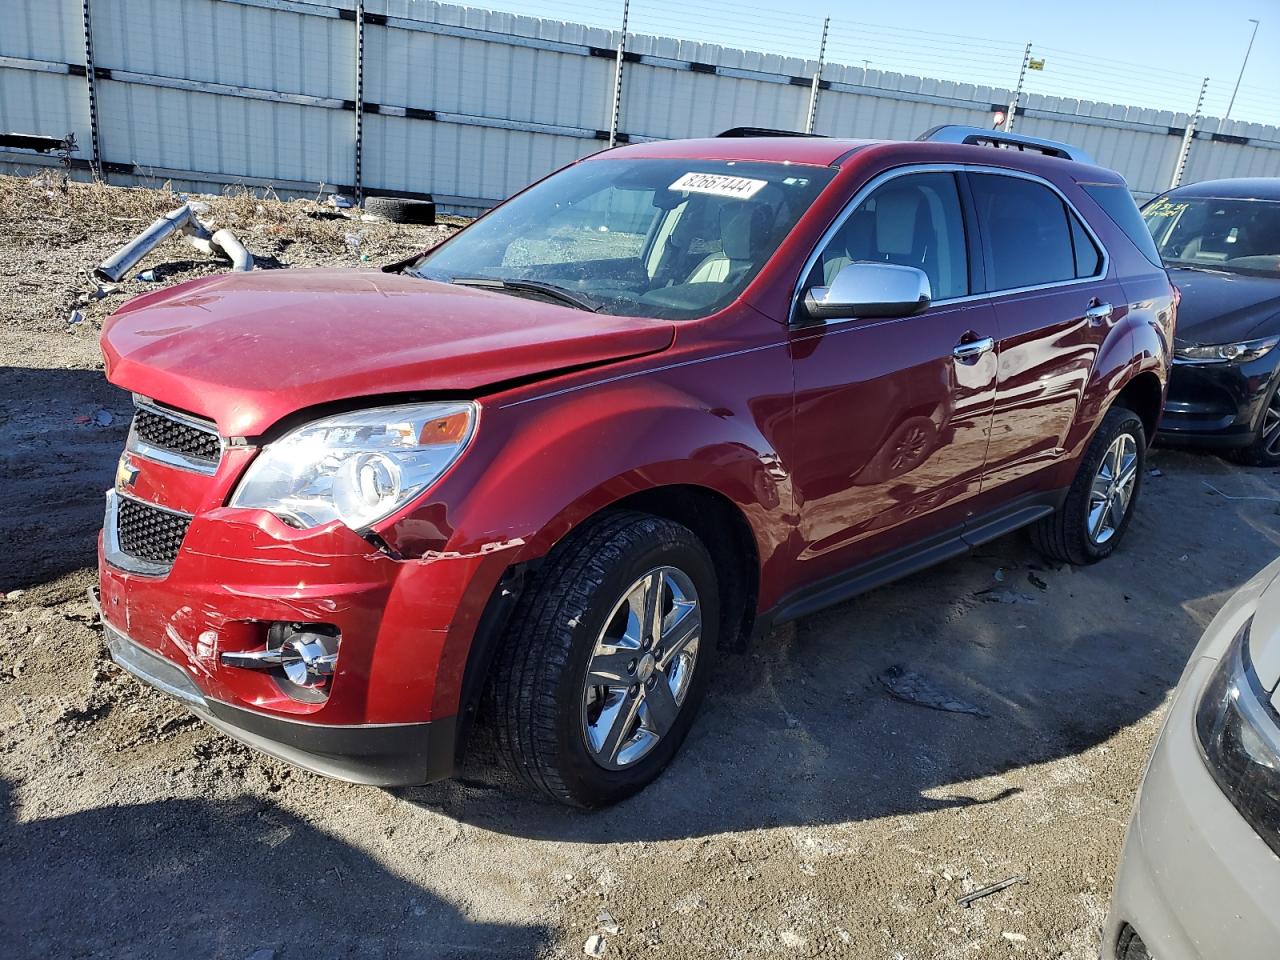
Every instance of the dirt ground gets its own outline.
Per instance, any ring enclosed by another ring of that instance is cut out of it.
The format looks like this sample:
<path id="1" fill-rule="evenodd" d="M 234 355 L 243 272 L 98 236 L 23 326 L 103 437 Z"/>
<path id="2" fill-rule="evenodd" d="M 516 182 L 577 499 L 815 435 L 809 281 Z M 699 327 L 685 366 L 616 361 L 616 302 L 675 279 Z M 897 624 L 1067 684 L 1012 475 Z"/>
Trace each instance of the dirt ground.
<path id="1" fill-rule="evenodd" d="M 1083 570 L 1045 564 L 1017 534 L 938 568 L 780 629 L 745 656 L 724 658 L 701 716 L 674 767 L 635 800 L 590 816 L 510 793 L 478 772 L 432 787 L 390 791 L 333 783 L 255 754 L 207 728 L 110 665 L 86 600 L 103 500 L 128 425 L 129 400 L 103 382 L 96 333 L 109 310 L 154 285 L 132 280 L 98 301 L 82 272 L 176 201 L 174 196 L 0 178 L 0 588 L 0 932 L 12 958 L 581 957 L 589 937 L 603 935 L 603 957 L 1095 958 L 1113 872 L 1140 772 L 1182 665 L 1204 626 L 1232 591 L 1276 555 L 1280 534 L 1280 477 L 1204 455 L 1157 450 L 1128 539 L 1110 562 Z M 314 218 L 328 209 L 315 203 L 274 204 L 243 197 L 213 200 L 213 213 L 270 266 L 387 260 L 427 245 L 443 231 Z M 934 711 L 890 697 L 878 678 L 897 665 L 987 715 Z M 220 267 L 171 240 L 147 260 L 168 284 Z M 962 909 L 955 896 L 1020 873 L 1028 880 Z M 343 234 L 364 232 L 354 249 Z"/>

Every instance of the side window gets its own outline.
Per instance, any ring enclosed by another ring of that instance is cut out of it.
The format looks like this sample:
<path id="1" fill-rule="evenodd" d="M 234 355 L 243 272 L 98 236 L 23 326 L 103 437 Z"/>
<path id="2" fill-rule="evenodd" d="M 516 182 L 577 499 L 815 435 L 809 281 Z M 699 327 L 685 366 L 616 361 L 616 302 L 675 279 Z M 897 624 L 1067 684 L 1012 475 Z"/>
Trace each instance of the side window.
<path id="1" fill-rule="evenodd" d="M 808 285 L 829 285 L 841 268 L 855 261 L 885 262 L 918 267 L 928 275 L 934 301 L 964 296 L 969 293 L 968 263 L 963 216 L 954 175 L 947 173 L 919 173 L 898 177 L 882 185 L 852 211 L 820 256 Z"/>
<path id="2" fill-rule="evenodd" d="M 1101 255 L 1096 245 L 1075 215 L 1067 210 L 1067 216 L 1070 222 L 1077 278 L 1087 278 L 1097 274 L 1101 266 Z"/>
<path id="3" fill-rule="evenodd" d="M 1096 272 L 1098 252 L 1057 194 L 1042 184 L 1016 177 L 982 173 L 971 175 L 970 181 L 988 262 L 988 287 L 992 292 L 1070 280 Z M 1074 238 L 1076 231 L 1085 244 L 1078 247 Z M 1094 258 L 1091 272 L 1090 255 Z"/>

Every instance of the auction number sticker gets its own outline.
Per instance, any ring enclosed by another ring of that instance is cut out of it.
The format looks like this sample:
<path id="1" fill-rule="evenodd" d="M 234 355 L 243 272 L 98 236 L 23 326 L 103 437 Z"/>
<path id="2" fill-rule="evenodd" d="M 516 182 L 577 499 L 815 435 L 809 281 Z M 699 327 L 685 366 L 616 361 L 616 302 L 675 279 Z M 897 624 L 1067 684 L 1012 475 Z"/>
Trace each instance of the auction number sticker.
<path id="1" fill-rule="evenodd" d="M 689 172 L 670 185 L 669 190 L 741 199 L 749 199 L 768 183 L 767 181 L 719 174 Z"/>

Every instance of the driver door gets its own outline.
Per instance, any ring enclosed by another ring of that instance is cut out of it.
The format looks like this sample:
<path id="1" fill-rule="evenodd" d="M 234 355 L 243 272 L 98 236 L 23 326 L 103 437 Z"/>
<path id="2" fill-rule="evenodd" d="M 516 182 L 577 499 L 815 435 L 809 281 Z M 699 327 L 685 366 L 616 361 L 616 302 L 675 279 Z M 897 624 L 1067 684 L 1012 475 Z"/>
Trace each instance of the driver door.
<path id="1" fill-rule="evenodd" d="M 934 303 L 915 317 L 794 321 L 789 334 L 795 382 L 792 470 L 803 543 L 804 580 L 810 583 L 959 527 L 964 522 L 970 498 L 979 492 L 991 429 L 997 370 L 995 315 L 988 299 L 967 299 L 975 283 L 959 182 L 950 172 L 916 172 L 891 178 L 851 209 L 819 255 L 801 289 L 829 285 L 841 268 L 858 260 L 916 266 L 929 277 Z"/>

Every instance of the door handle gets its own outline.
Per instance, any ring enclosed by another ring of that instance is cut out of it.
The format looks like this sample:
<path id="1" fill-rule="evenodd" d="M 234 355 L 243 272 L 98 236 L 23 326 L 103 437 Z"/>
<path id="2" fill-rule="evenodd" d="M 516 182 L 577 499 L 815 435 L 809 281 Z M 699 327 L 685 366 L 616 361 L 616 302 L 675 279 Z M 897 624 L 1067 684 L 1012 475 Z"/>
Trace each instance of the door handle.
<path id="1" fill-rule="evenodd" d="M 953 357 L 964 363 L 973 363 L 984 354 L 992 350 L 996 344 L 992 337 L 985 337 L 961 342 L 953 348 Z"/>
<path id="2" fill-rule="evenodd" d="M 1092 325 L 1098 325 L 1111 319 L 1113 312 L 1113 306 L 1109 303 L 1095 303 L 1085 310 L 1085 316 Z"/>

